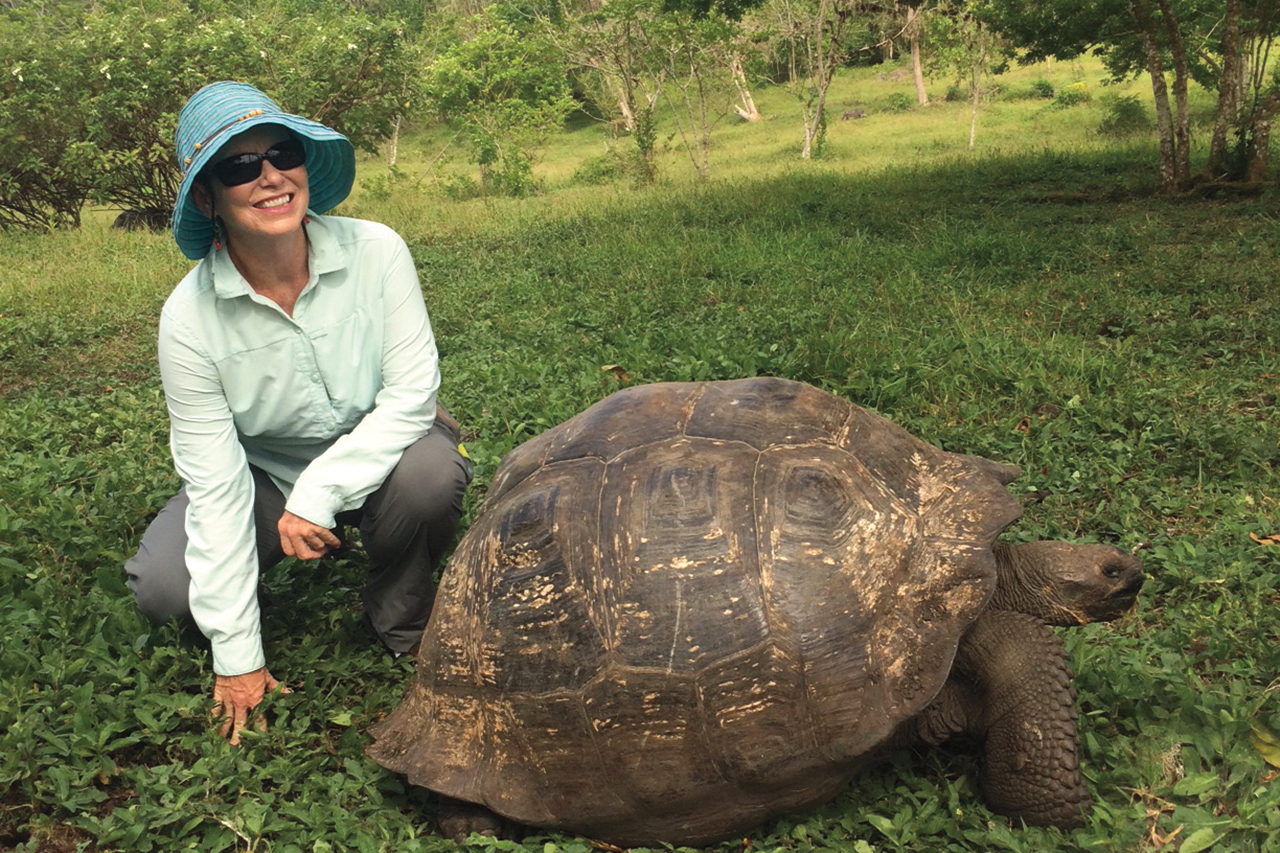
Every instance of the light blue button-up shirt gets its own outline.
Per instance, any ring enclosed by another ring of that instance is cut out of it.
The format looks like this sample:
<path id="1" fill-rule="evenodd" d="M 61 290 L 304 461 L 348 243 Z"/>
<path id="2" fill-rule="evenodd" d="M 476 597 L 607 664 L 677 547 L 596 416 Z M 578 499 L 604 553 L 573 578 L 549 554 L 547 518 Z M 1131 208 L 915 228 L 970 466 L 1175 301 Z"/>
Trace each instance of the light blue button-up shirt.
<path id="1" fill-rule="evenodd" d="M 258 572 L 250 463 L 266 471 L 287 497 L 287 510 L 316 524 L 332 528 L 337 512 L 357 508 L 385 480 L 407 447 L 427 433 L 433 422 L 440 378 L 436 345 L 412 259 L 402 239 L 387 227 L 370 222 L 311 214 L 307 224 L 310 278 L 289 317 L 277 304 L 255 293 L 224 251 L 213 251 L 180 282 L 163 307 L 159 335 L 159 363 L 170 418 L 172 455 L 190 500 L 186 518 L 190 608 L 198 627 L 212 642 L 214 673 L 235 676 L 265 666 L 257 598 Z"/>

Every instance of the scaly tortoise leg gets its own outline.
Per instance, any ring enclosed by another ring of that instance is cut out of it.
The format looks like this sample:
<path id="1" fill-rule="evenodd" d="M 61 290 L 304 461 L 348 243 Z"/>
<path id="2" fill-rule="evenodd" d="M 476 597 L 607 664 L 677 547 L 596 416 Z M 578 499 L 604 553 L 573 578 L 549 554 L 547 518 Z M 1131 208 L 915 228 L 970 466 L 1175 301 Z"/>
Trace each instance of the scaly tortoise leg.
<path id="1" fill-rule="evenodd" d="M 460 844 L 474 833 L 502 839 L 515 840 L 523 837 L 524 833 L 522 826 L 503 817 L 483 806 L 461 800 L 440 796 L 438 808 L 438 820 L 442 834 Z"/>

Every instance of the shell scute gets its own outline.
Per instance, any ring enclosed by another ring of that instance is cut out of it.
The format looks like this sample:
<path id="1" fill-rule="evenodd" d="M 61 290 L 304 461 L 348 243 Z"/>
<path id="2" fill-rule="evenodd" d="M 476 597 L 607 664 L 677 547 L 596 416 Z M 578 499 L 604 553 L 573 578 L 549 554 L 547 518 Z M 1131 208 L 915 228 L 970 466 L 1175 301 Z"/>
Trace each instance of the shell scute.
<path id="1" fill-rule="evenodd" d="M 807 385 L 768 377 L 737 382 L 708 383 L 697 397 L 684 431 L 686 435 L 747 443 L 758 450 L 782 444 L 832 443 L 853 408 L 848 402 Z"/>
<path id="2" fill-rule="evenodd" d="M 527 479 L 528 488 L 512 492 L 491 506 L 460 544 L 454 558 L 456 564 L 476 567 L 474 571 L 445 573 L 432 616 L 433 622 L 452 627 L 441 632 L 441 642 L 426 645 L 424 669 L 449 674 L 459 682 L 497 691 L 544 693 L 578 688 L 598 674 L 609 648 L 612 619 L 600 587 L 603 579 L 597 572 L 597 525 L 603 464 L 591 458 L 539 469 Z"/>
<path id="3" fill-rule="evenodd" d="M 795 697 L 803 695 L 806 689 L 797 653 L 767 643 L 754 649 L 710 666 L 701 678 L 701 703 L 707 724 L 715 729 L 708 742 L 723 776 L 747 791 L 765 791 L 790 775 L 798 764 L 818 762 L 797 762 L 796 753 L 805 751 L 815 755 L 820 751 L 818 729 L 807 704 L 795 702 Z"/>
<path id="4" fill-rule="evenodd" d="M 751 491 L 740 486 L 754 476 L 755 452 L 702 440 L 646 444 L 610 463 L 603 479 L 600 539 L 607 544 L 603 570 L 614 575 L 616 631 L 612 645 L 621 660 L 631 666 L 668 668 L 674 672 L 688 672 L 719 658 L 758 644 L 769 634 L 759 576 L 745 567 L 758 563 Z"/>

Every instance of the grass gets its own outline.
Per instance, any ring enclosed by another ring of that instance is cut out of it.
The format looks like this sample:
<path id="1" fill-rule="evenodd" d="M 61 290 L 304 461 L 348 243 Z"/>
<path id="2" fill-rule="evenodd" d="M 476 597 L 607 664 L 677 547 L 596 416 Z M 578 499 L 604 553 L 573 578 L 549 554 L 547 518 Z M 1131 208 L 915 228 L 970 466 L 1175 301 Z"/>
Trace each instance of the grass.
<path id="1" fill-rule="evenodd" d="M 660 187 L 574 185 L 574 165 L 605 146 L 603 130 L 584 128 L 555 141 L 541 167 L 549 192 L 533 199 L 445 203 L 420 151 L 437 151 L 434 130 L 408 141 L 404 178 L 383 195 L 359 191 L 343 211 L 388 221 L 410 240 L 442 347 L 446 400 L 466 426 L 478 476 L 468 501 L 472 513 L 497 463 L 510 448 L 627 383 L 774 374 L 811 382 L 875 409 L 933 443 L 1022 465 L 1015 491 L 1041 497 L 1007 535 L 1140 545 L 1150 577 L 1138 612 L 1116 624 L 1066 631 L 1080 697 L 1083 766 L 1098 803 L 1086 827 L 1072 834 L 1011 826 L 981 806 L 977 762 L 961 748 L 906 754 L 857 778 L 834 803 L 751 830 L 749 849 L 801 851 L 1275 850 L 1280 844 L 1280 792 L 1266 739 L 1280 732 L 1280 550 L 1253 541 L 1276 530 L 1280 496 L 1275 282 L 1280 276 L 1277 198 L 1175 200 L 1154 197 L 1151 145 L 1096 140 L 1097 101 L 1054 112 L 1039 101 L 996 102 L 984 113 L 976 155 L 967 153 L 967 112 L 953 104 L 835 125 L 828 158 L 803 164 L 784 91 L 758 95 L 772 122 L 724 127 L 706 186 L 689 180 L 677 152 L 664 155 Z M 165 295 L 187 267 L 166 236 L 111 232 L 104 211 L 75 233 L 0 236 L 0 783 L 0 850 L 451 851 L 456 845 L 433 835 L 433 799 L 363 758 L 366 726 L 395 706 L 412 668 L 379 652 L 359 627 L 360 557 L 273 569 L 264 579 L 265 637 L 272 666 L 297 692 L 269 701 L 270 730 L 233 750 L 210 731 L 208 655 L 188 630 L 148 625 L 135 614 L 120 570 L 150 517 L 176 488 L 154 360 L 155 319 Z M 474 840 L 469 850 L 587 851 L 582 839 L 536 835 L 522 844 Z M 839 105 L 874 104 L 875 74 L 861 71 L 841 81 Z M 362 183 L 379 172 L 373 160 L 362 163 Z"/>

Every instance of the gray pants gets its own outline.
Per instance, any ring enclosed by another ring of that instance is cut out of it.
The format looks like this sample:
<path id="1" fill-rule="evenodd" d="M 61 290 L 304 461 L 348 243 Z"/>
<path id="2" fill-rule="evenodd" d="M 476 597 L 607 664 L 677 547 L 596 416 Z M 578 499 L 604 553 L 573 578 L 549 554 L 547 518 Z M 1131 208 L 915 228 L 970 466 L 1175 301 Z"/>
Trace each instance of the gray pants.
<path id="1" fill-rule="evenodd" d="M 433 570 L 452 540 L 463 510 L 463 497 L 472 475 L 471 465 L 459 452 L 457 434 L 438 422 L 427 435 L 408 448 L 383 485 L 366 498 L 363 508 L 338 515 L 338 525 L 358 525 L 369 562 L 370 577 L 364 590 L 365 615 L 376 636 L 393 652 L 406 652 L 418 642 L 429 616 L 434 596 Z M 187 540 L 184 525 L 188 500 L 184 488 L 163 508 L 144 533 L 137 554 L 126 562 L 127 582 L 143 615 L 156 622 L 190 618 L 188 595 L 190 579 L 185 562 Z M 284 511 L 285 497 L 265 473 L 250 465 L 255 487 L 255 519 L 260 573 L 284 558 L 276 525 Z"/>

